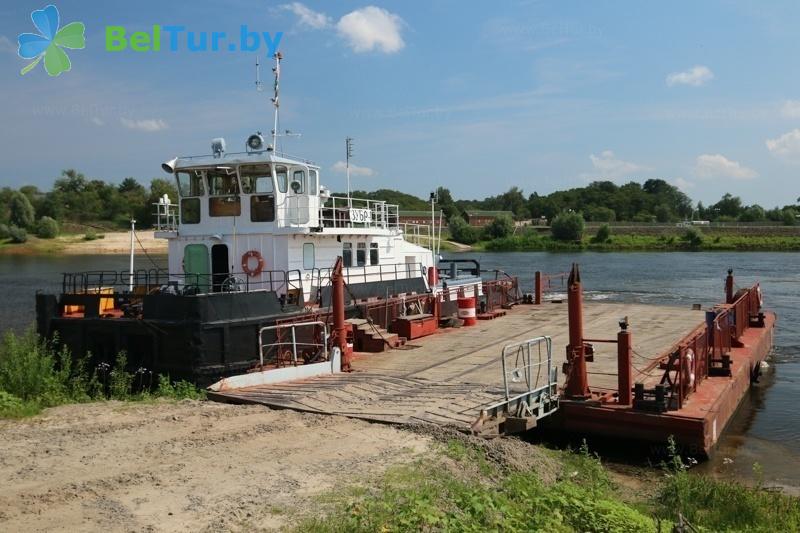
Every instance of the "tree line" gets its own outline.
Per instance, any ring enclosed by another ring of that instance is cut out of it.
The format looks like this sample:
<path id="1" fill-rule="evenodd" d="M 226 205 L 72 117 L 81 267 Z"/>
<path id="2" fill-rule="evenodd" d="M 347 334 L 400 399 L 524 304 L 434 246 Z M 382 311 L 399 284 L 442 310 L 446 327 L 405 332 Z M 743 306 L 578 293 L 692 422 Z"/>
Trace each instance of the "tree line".
<path id="1" fill-rule="evenodd" d="M 126 178 L 118 185 L 98 179 L 90 179 L 75 170 L 63 170 L 60 177 L 56 179 L 50 191 L 41 191 L 35 186 L 27 185 L 15 190 L 9 187 L 0 188 L 0 239 L 11 239 L 16 242 L 25 242 L 28 233 L 32 232 L 43 238 L 54 238 L 65 225 L 72 224 L 90 227 L 94 225 L 121 229 L 129 226 L 131 218 L 137 219 L 137 227 L 151 227 L 154 221 L 154 204 L 166 193 L 174 202 L 177 198 L 177 190 L 172 179 L 154 178 L 147 188 L 132 177 Z"/>

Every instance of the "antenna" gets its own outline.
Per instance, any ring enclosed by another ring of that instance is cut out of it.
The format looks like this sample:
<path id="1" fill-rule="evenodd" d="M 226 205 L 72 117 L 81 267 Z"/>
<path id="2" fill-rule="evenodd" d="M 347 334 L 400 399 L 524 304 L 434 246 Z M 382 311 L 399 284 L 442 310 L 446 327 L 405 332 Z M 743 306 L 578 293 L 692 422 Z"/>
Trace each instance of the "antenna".
<path id="1" fill-rule="evenodd" d="M 279 117 L 279 92 L 280 70 L 280 64 L 282 59 L 282 55 L 279 51 L 274 54 L 275 64 L 273 68 L 274 76 L 274 95 L 272 99 L 274 110 L 274 126 L 272 132 L 273 150 L 277 150 L 278 125 Z"/>
<path id="2" fill-rule="evenodd" d="M 346 165 L 347 187 L 347 192 L 348 204 L 350 204 L 351 191 L 350 178 L 350 159 L 352 158 L 353 138 L 347 136 L 346 141 Z"/>
<path id="3" fill-rule="evenodd" d="M 260 78 L 260 68 L 259 57 L 257 54 L 256 59 L 256 79 L 255 83 L 256 89 L 259 93 L 263 91 L 263 83 Z"/>

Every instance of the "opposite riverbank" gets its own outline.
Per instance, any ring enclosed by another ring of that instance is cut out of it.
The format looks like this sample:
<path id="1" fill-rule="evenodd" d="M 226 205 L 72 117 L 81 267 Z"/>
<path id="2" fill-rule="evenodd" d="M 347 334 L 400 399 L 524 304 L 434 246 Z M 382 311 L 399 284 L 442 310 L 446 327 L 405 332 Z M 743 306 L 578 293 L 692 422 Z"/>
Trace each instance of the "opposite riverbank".
<path id="1" fill-rule="evenodd" d="M 680 235 L 649 235 L 633 234 L 611 235 L 603 239 L 588 234 L 578 241 L 559 241 L 548 235 L 541 235 L 537 233 L 528 233 L 479 242 L 472 245 L 472 249 L 497 252 L 544 251 L 580 251 L 584 250 L 597 251 L 800 251 L 800 236 L 788 235 L 745 235 L 710 233 L 703 233 L 698 231 Z"/>
<path id="2" fill-rule="evenodd" d="M 0 241 L 0 255 L 25 255 L 29 256 L 46 255 L 111 255 L 128 254 L 130 250 L 130 232 L 107 232 L 94 234 L 89 240 L 84 234 L 71 234 L 63 235 L 50 239 L 43 239 L 33 236 L 29 236 L 27 242 L 19 244 Z M 155 239 L 153 231 L 136 231 L 138 240 L 135 244 L 135 253 L 162 254 L 167 254 L 167 241 L 163 239 Z"/>

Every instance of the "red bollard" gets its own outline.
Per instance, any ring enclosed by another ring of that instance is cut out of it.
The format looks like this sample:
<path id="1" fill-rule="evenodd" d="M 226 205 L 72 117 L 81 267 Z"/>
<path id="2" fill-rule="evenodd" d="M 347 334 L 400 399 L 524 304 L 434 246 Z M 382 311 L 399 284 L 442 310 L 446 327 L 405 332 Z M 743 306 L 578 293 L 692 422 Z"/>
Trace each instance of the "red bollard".
<path id="1" fill-rule="evenodd" d="M 586 356 L 586 348 L 583 338 L 582 287 L 577 263 L 574 263 L 570 274 L 568 284 L 569 343 L 567 347 L 567 382 L 565 388 L 565 393 L 568 399 L 579 400 L 589 399 L 591 395 L 589 390 L 585 356 Z"/>
<path id="2" fill-rule="evenodd" d="M 618 401 L 619 405 L 629 406 L 632 405 L 632 336 L 629 330 L 627 321 L 622 321 L 620 325 L 622 329 L 618 333 L 617 339 L 618 357 Z"/>
<path id="3" fill-rule="evenodd" d="M 331 277 L 332 283 L 333 330 L 332 335 L 332 347 L 338 347 L 341 351 L 341 371 L 351 371 L 351 354 L 347 342 L 347 328 L 345 320 L 345 308 L 343 262 L 341 256 L 336 260 Z"/>
<path id="4" fill-rule="evenodd" d="M 539 271 L 535 271 L 535 282 L 534 303 L 539 306 L 542 302 L 543 289 L 542 282 L 542 273 Z"/>
<path id="5" fill-rule="evenodd" d="M 729 304 L 733 303 L 734 297 L 734 291 L 733 293 L 734 285 L 733 270 L 729 268 L 725 283 L 726 299 L 726 303 Z"/>

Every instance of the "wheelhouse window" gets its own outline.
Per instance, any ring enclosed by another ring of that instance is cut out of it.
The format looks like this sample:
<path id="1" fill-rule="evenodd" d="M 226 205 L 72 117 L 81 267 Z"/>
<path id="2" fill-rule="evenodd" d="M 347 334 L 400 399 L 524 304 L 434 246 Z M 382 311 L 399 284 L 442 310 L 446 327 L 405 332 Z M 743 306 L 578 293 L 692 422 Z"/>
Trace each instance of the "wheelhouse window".
<path id="1" fill-rule="evenodd" d="M 279 192 L 283 193 L 287 193 L 288 173 L 288 168 L 279 164 L 275 169 L 277 184 Z"/>
<path id="2" fill-rule="evenodd" d="M 308 193 L 311 195 L 315 195 L 319 194 L 319 187 L 318 174 L 317 170 L 311 169 L 309 172 L 309 184 Z"/>
<path id="3" fill-rule="evenodd" d="M 292 181 L 290 185 L 293 193 L 298 194 L 303 194 L 306 188 L 305 183 L 305 172 L 301 170 L 297 170 L 293 172 Z"/>
<path id="4" fill-rule="evenodd" d="M 253 194 L 250 198 L 250 218 L 252 222 L 273 222 L 275 218 L 275 201 L 273 181 L 269 165 L 261 165 L 257 166 L 244 166 L 240 167 L 239 172 L 241 187 L 244 194 Z"/>
<path id="5" fill-rule="evenodd" d="M 203 177 L 203 172 L 199 170 L 177 172 L 176 176 L 180 198 L 180 220 L 182 224 L 196 224 L 200 222 L 201 212 L 200 197 L 204 195 Z"/>
<path id="6" fill-rule="evenodd" d="M 236 173 L 233 168 L 220 167 L 212 170 L 207 170 L 207 177 L 209 192 L 209 212 L 210 216 L 239 216 L 241 213 L 241 206 L 238 183 Z"/>
<path id="7" fill-rule="evenodd" d="M 313 270 L 315 263 L 315 248 L 313 243 L 303 243 L 303 266 L 304 270 Z"/>
<path id="8" fill-rule="evenodd" d="M 370 265 L 379 265 L 379 250 L 378 243 L 372 242 L 374 243 L 370 243 Z"/>
<path id="9" fill-rule="evenodd" d="M 356 255 L 357 266 L 361 267 L 366 265 L 366 243 L 360 241 L 357 245 L 357 257 Z"/>
<path id="10" fill-rule="evenodd" d="M 352 267 L 353 265 L 352 243 L 346 242 L 343 245 L 343 250 L 342 254 L 343 264 L 344 267 Z"/>

